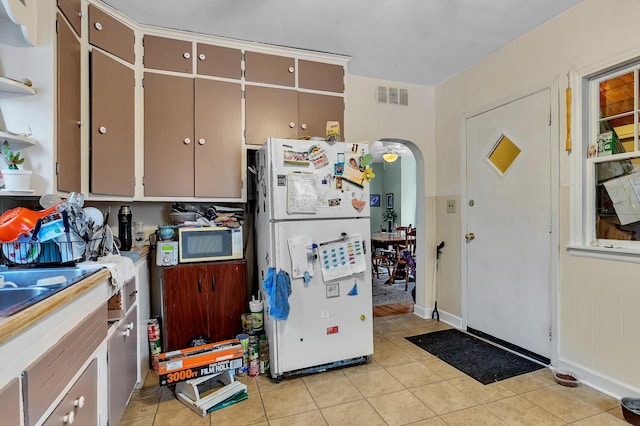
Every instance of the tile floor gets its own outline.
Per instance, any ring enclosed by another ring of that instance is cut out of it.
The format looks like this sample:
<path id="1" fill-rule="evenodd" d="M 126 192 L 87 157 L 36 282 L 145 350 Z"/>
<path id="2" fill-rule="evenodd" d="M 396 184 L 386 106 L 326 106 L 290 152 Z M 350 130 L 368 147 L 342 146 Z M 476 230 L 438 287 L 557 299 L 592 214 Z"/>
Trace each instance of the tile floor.
<path id="1" fill-rule="evenodd" d="M 150 373 L 144 388 L 134 392 L 120 425 L 132 426 L 189 425 L 350 425 L 548 425 L 625 425 L 619 401 L 583 385 L 576 388 L 564 387 L 556 384 L 549 370 L 545 369 L 485 386 L 405 340 L 404 337 L 449 328 L 446 324 L 432 320 L 424 320 L 412 314 L 374 318 L 374 356 L 369 364 L 273 383 L 264 376 L 237 378 L 248 386 L 249 399 L 201 417 L 176 400 L 170 388 L 158 386 L 157 375 Z"/>

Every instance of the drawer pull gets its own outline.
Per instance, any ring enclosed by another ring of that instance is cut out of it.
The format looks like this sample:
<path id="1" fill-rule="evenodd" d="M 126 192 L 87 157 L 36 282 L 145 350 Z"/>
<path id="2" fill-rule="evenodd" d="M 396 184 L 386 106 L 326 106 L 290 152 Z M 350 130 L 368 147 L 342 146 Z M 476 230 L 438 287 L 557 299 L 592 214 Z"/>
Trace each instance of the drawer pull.
<path id="1" fill-rule="evenodd" d="M 85 402 L 85 397 L 83 396 L 81 396 L 74 401 L 74 406 L 80 408 L 81 408 L 84 406 Z"/>
<path id="2" fill-rule="evenodd" d="M 63 423 L 68 424 L 73 424 L 75 416 L 75 412 L 71 411 L 63 417 Z"/>
<path id="3" fill-rule="evenodd" d="M 129 294 L 129 297 L 131 297 L 135 296 L 138 292 L 139 291 L 135 290 Z"/>

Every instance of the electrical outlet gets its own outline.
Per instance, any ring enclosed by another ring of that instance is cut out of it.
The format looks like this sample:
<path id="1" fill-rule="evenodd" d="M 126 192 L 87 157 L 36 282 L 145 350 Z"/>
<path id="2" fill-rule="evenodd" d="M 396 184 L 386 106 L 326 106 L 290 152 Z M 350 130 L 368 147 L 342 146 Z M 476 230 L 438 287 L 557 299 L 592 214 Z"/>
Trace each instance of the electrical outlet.
<path id="1" fill-rule="evenodd" d="M 447 213 L 455 213 L 456 211 L 456 204 L 455 200 L 447 200 Z"/>

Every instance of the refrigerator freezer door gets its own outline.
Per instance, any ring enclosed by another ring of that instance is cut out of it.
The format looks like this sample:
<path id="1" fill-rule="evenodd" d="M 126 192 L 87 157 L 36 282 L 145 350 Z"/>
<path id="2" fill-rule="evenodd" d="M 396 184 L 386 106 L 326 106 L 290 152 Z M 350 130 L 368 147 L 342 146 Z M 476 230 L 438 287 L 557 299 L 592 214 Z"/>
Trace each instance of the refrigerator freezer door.
<path id="1" fill-rule="evenodd" d="M 281 270 L 287 271 L 291 278 L 291 293 L 288 300 L 290 310 L 287 320 L 275 320 L 268 314 L 270 303 L 267 297 L 265 317 L 269 324 L 265 324 L 269 337 L 271 353 L 271 370 L 274 377 L 290 372 L 373 354 L 373 332 L 371 278 L 369 245 L 370 235 L 368 219 L 279 222 L 272 224 L 273 228 L 276 271 Z M 349 238 L 358 239 L 363 242 L 365 251 L 360 259 L 353 259 L 353 271 L 360 270 L 356 260 L 364 261 L 364 271 L 345 274 L 331 281 L 323 279 L 322 267 L 325 262 L 321 254 L 308 265 L 310 279 L 305 284 L 304 273 L 300 268 L 306 268 L 306 254 L 319 254 L 323 248 L 341 246 L 340 242 L 331 242 L 341 238 L 342 233 L 346 233 Z M 310 241 L 320 247 L 316 248 L 304 246 Z M 293 278 L 301 274 L 303 278 Z"/>
<path id="2" fill-rule="evenodd" d="M 368 153 L 368 145 L 364 144 L 339 142 L 331 144 L 324 141 L 302 140 L 268 139 L 262 150 L 261 160 L 265 166 L 261 174 L 265 174 L 265 186 L 260 188 L 264 195 L 271 194 L 265 201 L 272 220 L 277 220 L 360 217 L 369 217 L 370 212 L 369 201 L 369 184 L 364 177 L 365 166 L 360 166 L 363 156 Z"/>

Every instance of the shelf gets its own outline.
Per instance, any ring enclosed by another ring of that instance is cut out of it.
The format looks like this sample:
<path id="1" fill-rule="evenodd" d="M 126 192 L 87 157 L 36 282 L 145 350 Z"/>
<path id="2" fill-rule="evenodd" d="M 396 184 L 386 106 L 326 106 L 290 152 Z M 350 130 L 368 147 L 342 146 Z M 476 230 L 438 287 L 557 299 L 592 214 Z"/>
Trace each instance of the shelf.
<path id="1" fill-rule="evenodd" d="M 0 131 L 0 146 L 6 139 L 13 150 L 17 150 L 27 148 L 36 144 L 35 140 L 29 137 L 18 135 L 13 134 Z"/>
<path id="2" fill-rule="evenodd" d="M 35 89 L 31 87 L 25 85 L 20 82 L 4 77 L 0 77 L 0 92 L 8 92 L 13 93 L 24 94 L 35 95 L 36 93 Z"/>

